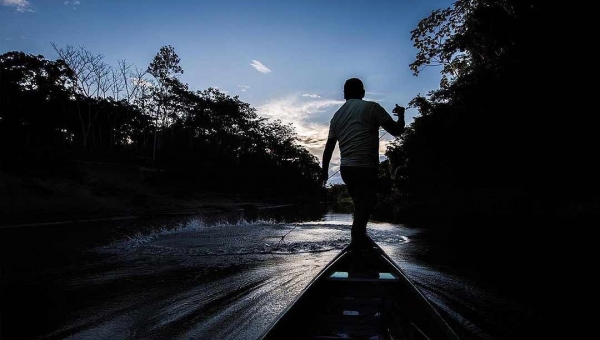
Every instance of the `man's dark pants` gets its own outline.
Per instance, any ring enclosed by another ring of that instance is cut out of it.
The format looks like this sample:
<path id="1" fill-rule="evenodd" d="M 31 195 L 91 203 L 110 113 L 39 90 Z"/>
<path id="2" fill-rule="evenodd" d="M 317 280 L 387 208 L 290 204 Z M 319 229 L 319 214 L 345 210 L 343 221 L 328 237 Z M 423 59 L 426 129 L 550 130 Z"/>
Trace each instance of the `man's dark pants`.
<path id="1" fill-rule="evenodd" d="M 350 244 L 354 247 L 360 247 L 364 244 L 366 237 L 366 227 L 372 211 L 376 204 L 377 200 L 377 183 L 378 168 L 359 167 L 343 166 L 340 169 L 341 176 L 349 192 L 354 204 L 354 215 L 351 236 L 352 240 Z"/>

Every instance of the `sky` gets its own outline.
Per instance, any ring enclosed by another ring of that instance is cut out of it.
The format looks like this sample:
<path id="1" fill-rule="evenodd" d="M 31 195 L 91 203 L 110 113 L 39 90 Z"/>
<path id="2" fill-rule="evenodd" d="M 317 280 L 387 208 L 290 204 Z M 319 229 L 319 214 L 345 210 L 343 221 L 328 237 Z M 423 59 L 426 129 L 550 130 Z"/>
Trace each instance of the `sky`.
<path id="1" fill-rule="evenodd" d="M 343 84 L 347 78 L 358 77 L 364 82 L 367 100 L 377 101 L 390 113 L 396 103 L 405 107 L 417 94 L 425 95 L 439 86 L 440 68 L 426 68 L 416 78 L 408 67 L 418 53 L 410 38 L 410 31 L 434 10 L 450 7 L 454 1 L 445 0 L 345 1 L 330 0 L 306 1 L 285 0 L 255 1 L 129 0 L 0 0 L 0 52 L 21 51 L 54 60 L 58 57 L 51 44 L 82 46 L 94 53 L 103 54 L 105 62 L 115 65 L 119 59 L 145 70 L 161 46 L 172 45 L 179 56 L 184 73 L 180 79 L 196 91 L 215 87 L 255 107 L 259 115 L 294 125 L 300 143 L 320 160 L 327 135 L 329 120 L 343 103 Z M 328 184 L 341 183 L 339 172 L 339 151 L 336 147 L 329 171 L 331 177 Z M 387 134 L 381 138 L 380 149 L 381 159 L 391 137 Z M 418 113 L 413 107 L 406 110 L 406 121 L 409 125 Z"/>

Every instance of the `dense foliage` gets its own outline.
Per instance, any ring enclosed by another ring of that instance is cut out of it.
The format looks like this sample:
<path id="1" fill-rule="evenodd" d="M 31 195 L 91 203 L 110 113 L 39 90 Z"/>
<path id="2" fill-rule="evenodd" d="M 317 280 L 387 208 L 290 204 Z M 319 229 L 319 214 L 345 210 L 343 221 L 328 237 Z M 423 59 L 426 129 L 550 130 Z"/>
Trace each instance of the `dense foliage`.
<path id="1" fill-rule="evenodd" d="M 434 11 L 412 31 L 412 39 L 419 52 L 410 67 L 417 76 L 426 66 L 441 66 L 443 77 L 439 88 L 425 96 L 418 96 L 410 102 L 420 113 L 402 136 L 389 147 L 387 153 L 394 189 L 387 197 L 396 202 L 436 202 L 441 206 L 470 213 L 487 207 L 498 212 L 503 210 L 509 213 L 531 210 L 532 205 L 551 207 L 561 201 L 576 201 L 598 199 L 598 166 L 593 159 L 597 145 L 589 116 L 568 104 L 575 85 L 562 76 L 570 74 L 577 57 L 576 51 L 567 49 L 562 40 L 566 33 L 555 34 L 563 29 L 550 13 L 556 4 L 533 0 L 458 0 L 448 9 Z"/>
<path id="2" fill-rule="evenodd" d="M 102 55 L 94 54 L 84 48 L 53 46 L 61 58 L 54 61 L 21 52 L 10 52 L 0 55 L 0 170 L 37 172 L 60 171 L 77 159 L 135 164 L 162 169 L 162 180 L 189 193 L 201 188 L 238 192 L 252 192 L 259 196 L 313 197 L 323 192 L 318 180 L 319 166 L 316 158 L 297 144 L 293 127 L 259 117 L 251 106 L 214 88 L 194 92 L 178 78 L 184 71 L 179 65 L 179 58 L 171 45 L 162 47 L 146 70 L 140 70 L 120 60 L 116 68 L 104 62 Z"/>

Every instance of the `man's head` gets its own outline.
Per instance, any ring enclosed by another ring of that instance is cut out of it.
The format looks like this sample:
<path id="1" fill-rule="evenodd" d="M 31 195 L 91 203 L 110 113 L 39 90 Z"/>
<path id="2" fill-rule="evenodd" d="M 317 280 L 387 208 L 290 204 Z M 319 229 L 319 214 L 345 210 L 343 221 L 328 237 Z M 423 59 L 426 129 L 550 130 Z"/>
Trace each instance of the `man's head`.
<path id="1" fill-rule="evenodd" d="M 344 99 L 348 100 L 349 99 L 363 99 L 365 95 L 365 92 L 363 83 L 360 79 L 356 78 L 350 78 L 345 82 L 344 87 Z"/>

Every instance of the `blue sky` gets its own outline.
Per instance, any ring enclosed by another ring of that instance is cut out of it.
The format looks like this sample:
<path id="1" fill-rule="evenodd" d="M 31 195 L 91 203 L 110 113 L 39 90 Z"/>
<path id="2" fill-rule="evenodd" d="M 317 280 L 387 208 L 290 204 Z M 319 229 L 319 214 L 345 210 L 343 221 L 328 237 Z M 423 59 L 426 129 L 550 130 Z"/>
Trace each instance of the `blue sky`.
<path id="1" fill-rule="evenodd" d="M 365 84 L 368 99 L 377 101 L 390 112 L 396 103 L 404 105 L 417 94 L 424 94 L 438 87 L 440 76 L 438 68 L 429 68 L 415 78 L 408 66 L 414 59 L 416 51 L 410 39 L 410 31 L 433 10 L 450 7 L 454 1 L 442 0 L 353 1 L 322 0 L 318 1 L 228 1 L 189 1 L 41 0 L 0 0 L 0 53 L 17 50 L 42 55 L 49 59 L 58 58 L 50 44 L 82 46 L 95 53 L 103 54 L 106 62 L 116 65 L 117 60 L 123 59 L 144 70 L 162 45 L 172 45 L 180 57 L 184 73 L 181 79 L 195 89 L 201 90 L 211 87 L 216 87 L 252 105 L 260 115 L 294 124 L 301 143 L 320 159 L 327 132 L 328 121 L 343 101 L 343 82 L 350 77 L 360 77 Z M 330 174 L 338 169 L 339 155 L 336 147 Z M 415 108 L 406 111 L 407 124 L 417 113 Z M 381 139 L 381 152 L 385 150 L 387 136 Z M 329 181 L 336 184 L 341 179 L 336 175 Z"/>

